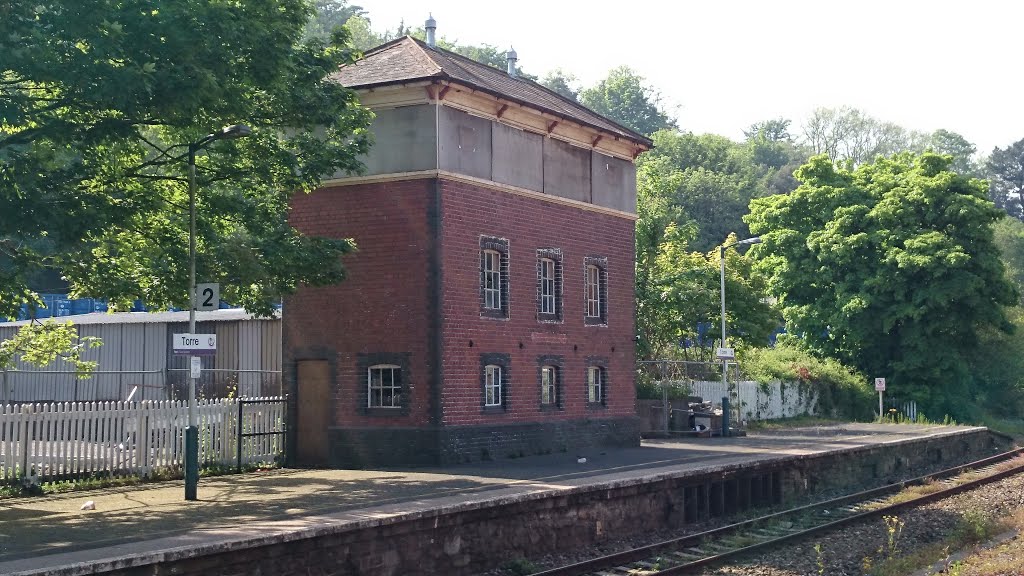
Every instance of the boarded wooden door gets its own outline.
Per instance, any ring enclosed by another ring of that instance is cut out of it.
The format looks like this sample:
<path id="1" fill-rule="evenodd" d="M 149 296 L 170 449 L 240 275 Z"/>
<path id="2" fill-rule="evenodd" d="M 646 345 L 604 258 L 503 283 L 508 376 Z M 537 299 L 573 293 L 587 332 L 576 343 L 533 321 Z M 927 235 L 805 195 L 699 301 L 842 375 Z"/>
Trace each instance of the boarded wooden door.
<path id="1" fill-rule="evenodd" d="M 332 404 L 330 394 L 329 363 L 325 360 L 302 360 L 298 362 L 297 381 L 297 432 L 296 461 L 299 466 L 326 466 L 328 462 L 328 428 L 330 424 L 330 412 Z"/>

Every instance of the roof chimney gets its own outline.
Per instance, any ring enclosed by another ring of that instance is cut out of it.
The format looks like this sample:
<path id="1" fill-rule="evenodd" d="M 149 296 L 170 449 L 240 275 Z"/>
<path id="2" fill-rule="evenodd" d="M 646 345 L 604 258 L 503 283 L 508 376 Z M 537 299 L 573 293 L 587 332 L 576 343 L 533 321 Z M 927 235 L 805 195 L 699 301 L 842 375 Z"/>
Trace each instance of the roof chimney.
<path id="1" fill-rule="evenodd" d="M 426 43 L 431 47 L 435 47 L 436 21 L 433 19 L 432 14 L 429 14 L 428 18 L 425 24 L 426 38 Z"/>
<path id="2" fill-rule="evenodd" d="M 515 77 L 517 76 L 516 66 L 517 60 L 517 54 L 514 49 L 510 45 L 510 50 L 506 53 L 507 63 L 507 72 L 510 76 Z"/>

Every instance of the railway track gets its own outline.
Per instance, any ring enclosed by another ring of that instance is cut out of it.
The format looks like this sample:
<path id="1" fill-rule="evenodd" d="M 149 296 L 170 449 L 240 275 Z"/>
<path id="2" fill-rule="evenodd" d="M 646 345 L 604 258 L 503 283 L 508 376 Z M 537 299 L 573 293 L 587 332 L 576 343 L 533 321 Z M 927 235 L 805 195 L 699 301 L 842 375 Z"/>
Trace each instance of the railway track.
<path id="1" fill-rule="evenodd" d="M 878 517 L 946 498 L 956 494 L 1024 472 L 1024 458 L 1013 459 L 1024 454 L 1023 448 L 906 481 L 767 515 L 707 531 L 669 540 L 536 573 L 531 576 L 656 576 L 691 573 L 702 567 L 726 563 L 740 556 L 763 550 L 869 518 Z M 906 493 L 895 499 L 905 488 L 924 486 L 916 495 Z"/>

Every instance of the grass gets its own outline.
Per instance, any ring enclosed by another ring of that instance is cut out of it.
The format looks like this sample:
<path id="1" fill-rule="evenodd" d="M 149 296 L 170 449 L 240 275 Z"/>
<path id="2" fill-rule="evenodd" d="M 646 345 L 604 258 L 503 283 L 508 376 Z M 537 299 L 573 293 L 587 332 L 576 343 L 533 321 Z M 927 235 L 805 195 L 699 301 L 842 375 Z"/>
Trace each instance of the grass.
<path id="1" fill-rule="evenodd" d="M 1014 520 L 1006 519 L 997 520 L 986 517 L 982 514 L 969 512 L 961 518 L 955 531 L 939 542 L 922 547 L 910 554 L 887 558 L 872 567 L 869 573 L 873 576 L 903 576 L 923 567 L 932 566 L 937 561 L 944 561 L 949 566 L 953 565 L 949 560 L 950 551 L 962 550 L 981 543 L 995 535 L 1010 529 L 1012 523 L 1024 523 L 1024 516 L 1018 514 Z M 976 575 L 994 576 L 1001 572 L 963 572 L 961 567 L 961 572 L 947 572 L 947 574 Z"/>

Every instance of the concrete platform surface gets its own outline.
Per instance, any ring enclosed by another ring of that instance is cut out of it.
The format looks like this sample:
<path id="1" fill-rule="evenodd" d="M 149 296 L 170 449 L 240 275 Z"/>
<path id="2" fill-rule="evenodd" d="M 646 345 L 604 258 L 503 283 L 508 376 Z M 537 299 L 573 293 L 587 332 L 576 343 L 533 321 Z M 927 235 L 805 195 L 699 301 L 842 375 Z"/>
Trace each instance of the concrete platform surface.
<path id="1" fill-rule="evenodd" d="M 152 556 L 225 545 L 246 545 L 272 538 L 297 538 L 350 524 L 378 523 L 401 516 L 434 514 L 439 511 L 583 489 L 590 486 L 638 482 L 653 476 L 674 475 L 723 466 L 847 450 L 866 446 L 911 441 L 926 437 L 975 433 L 981 428 L 913 425 L 849 424 L 762 432 L 741 438 L 645 440 L 640 448 L 560 454 L 504 460 L 430 470 L 282 470 L 200 479 L 198 502 L 185 502 L 182 481 L 38 497 L 0 499 L 0 574 L 92 574 L 97 564 L 115 565 L 129 557 Z M 82 503 L 95 501 L 96 510 L 81 511 Z"/>

